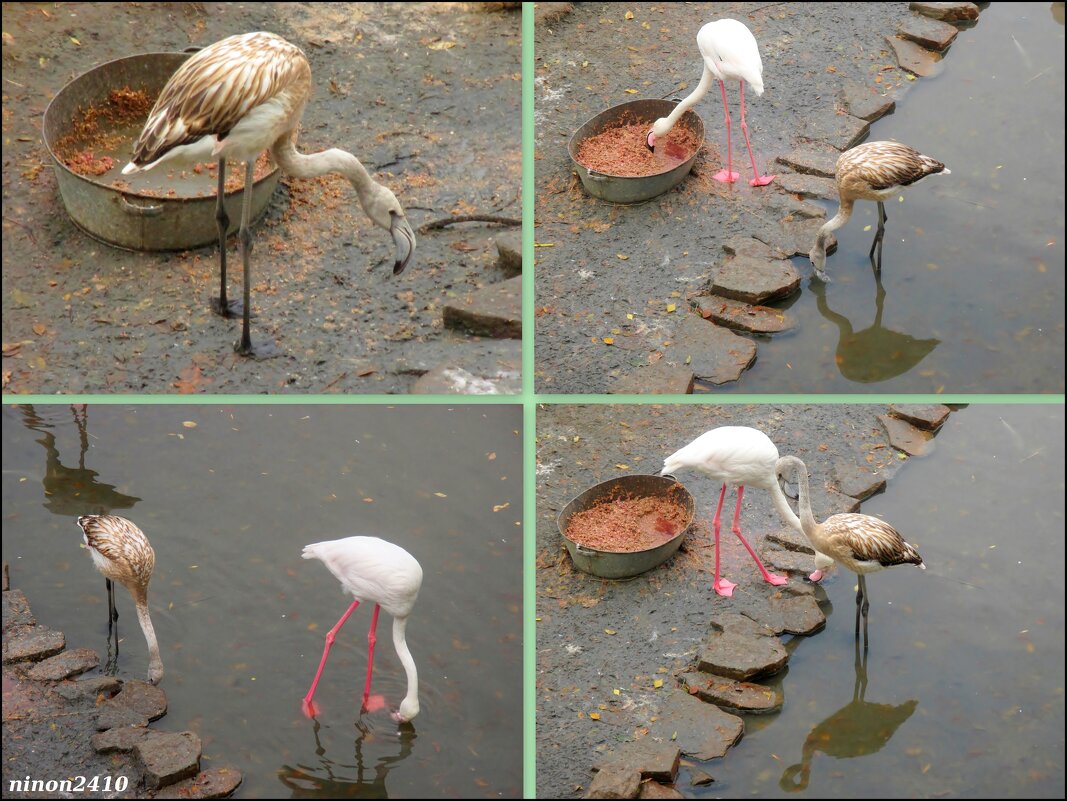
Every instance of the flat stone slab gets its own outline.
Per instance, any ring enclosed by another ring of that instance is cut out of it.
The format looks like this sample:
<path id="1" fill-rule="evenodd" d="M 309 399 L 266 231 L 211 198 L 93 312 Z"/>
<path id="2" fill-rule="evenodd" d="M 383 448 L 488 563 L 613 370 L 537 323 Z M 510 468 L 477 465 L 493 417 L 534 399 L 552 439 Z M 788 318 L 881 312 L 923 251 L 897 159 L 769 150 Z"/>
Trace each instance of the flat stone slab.
<path id="1" fill-rule="evenodd" d="M 722 711 L 716 706 L 705 702 L 687 692 L 675 691 L 670 695 L 657 714 L 657 720 L 651 725 L 650 736 L 670 741 L 673 737 L 683 754 L 699 760 L 704 760 L 721 757 L 741 738 L 744 730 L 743 720 L 738 716 Z"/>
<path id="2" fill-rule="evenodd" d="M 28 628 L 22 629 L 6 635 L 3 640 L 2 659 L 4 665 L 22 662 L 37 662 L 48 658 L 62 651 L 65 646 L 65 639 L 62 632 L 53 630 L 43 626 L 37 625 Z"/>
<path id="3" fill-rule="evenodd" d="M 694 387 L 694 371 L 687 366 L 668 363 L 662 359 L 657 363 L 640 367 L 633 372 L 618 378 L 609 390 L 609 394 L 692 394 Z"/>
<path id="4" fill-rule="evenodd" d="M 442 365 L 427 372 L 416 381 L 411 389 L 411 394 L 466 394 L 489 395 L 522 394 L 521 369 L 494 370 L 492 367 L 474 372 L 461 365 Z"/>
<path id="5" fill-rule="evenodd" d="M 792 590 L 797 582 L 802 582 L 803 578 L 815 570 L 814 553 L 802 553 L 788 550 L 770 549 L 765 549 L 763 558 L 765 566 L 777 572 L 783 572 L 795 576 L 796 580 L 785 586 Z"/>
<path id="6" fill-rule="evenodd" d="M 784 234 L 782 242 L 783 246 L 790 249 L 790 255 L 807 257 L 815 242 L 818 232 L 825 222 L 819 219 L 795 218 L 783 220 L 781 224 Z M 837 247 L 837 240 L 834 234 L 830 233 L 826 240 L 827 254 L 833 253 Z"/>
<path id="7" fill-rule="evenodd" d="M 96 698 L 102 694 L 109 698 L 121 689 L 122 684 L 119 679 L 107 676 L 95 676 L 89 678 L 66 682 L 56 685 L 53 690 L 66 700 L 73 701 L 88 698 Z"/>
<path id="8" fill-rule="evenodd" d="M 521 307 L 522 287 L 521 276 L 517 276 L 472 292 L 465 300 L 451 302 L 443 308 L 444 327 L 465 330 L 480 336 L 520 339 L 522 334 Z"/>
<path id="9" fill-rule="evenodd" d="M 721 632 L 729 631 L 746 636 L 776 636 L 777 632 L 754 620 L 747 615 L 732 611 L 726 612 L 717 611 L 712 614 L 711 623 L 713 630 Z"/>
<path id="10" fill-rule="evenodd" d="M 925 48 L 941 52 L 947 49 L 958 34 L 959 29 L 948 23 L 921 15 L 911 15 L 905 19 L 899 31 L 900 35 Z"/>
<path id="11" fill-rule="evenodd" d="M 162 689 L 143 681 L 132 680 L 124 683 L 122 691 L 104 704 L 98 717 L 97 728 L 101 730 L 121 726 L 142 726 L 165 715 L 167 710 L 166 695 Z"/>
<path id="12" fill-rule="evenodd" d="M 833 476 L 838 489 L 844 494 L 861 501 L 865 500 L 885 488 L 887 480 L 882 476 L 874 472 L 866 465 L 859 465 L 852 463 L 838 462 L 833 469 Z"/>
<path id="13" fill-rule="evenodd" d="M 818 603 L 812 595 L 788 596 L 773 598 L 770 602 L 771 607 L 780 614 L 783 622 L 783 631 L 790 634 L 808 636 L 825 628 L 826 618 Z"/>
<path id="14" fill-rule="evenodd" d="M 903 69 L 920 77 L 928 77 L 937 73 L 939 69 L 940 55 L 924 48 L 911 41 L 895 37 L 885 37 L 895 54 L 899 65 Z"/>
<path id="15" fill-rule="evenodd" d="M 827 148 L 818 148 L 811 146 L 802 146 L 787 154 L 777 156 L 775 161 L 792 169 L 797 172 L 827 178 L 834 178 L 836 173 L 836 163 L 840 153 L 835 150 Z"/>
<path id="16" fill-rule="evenodd" d="M 726 240 L 722 246 L 725 253 L 734 256 L 748 256 L 759 259 L 772 260 L 789 258 L 787 254 L 783 251 L 757 239 L 746 236 L 738 236 Z M 835 189 L 834 197 L 838 196 Z"/>
<path id="17" fill-rule="evenodd" d="M 654 781 L 648 781 L 641 784 L 640 791 L 638 798 L 643 799 L 681 799 L 686 797 L 672 786 L 668 786 Z"/>
<path id="18" fill-rule="evenodd" d="M 781 173 L 777 179 L 780 186 L 787 192 L 808 198 L 837 199 L 839 196 L 834 179 L 799 173 Z"/>
<path id="19" fill-rule="evenodd" d="M 591 799 L 631 799 L 637 797 L 641 789 L 641 774 L 638 770 L 619 765 L 607 770 L 600 770 L 593 779 L 584 798 Z"/>
<path id="20" fill-rule="evenodd" d="M 842 88 L 840 95 L 844 108 L 850 115 L 867 121 L 872 122 L 895 110 L 895 100 L 882 94 L 877 88 L 855 83 L 850 83 Z M 917 16 L 909 19 L 922 19 Z"/>
<path id="21" fill-rule="evenodd" d="M 754 683 L 739 681 L 697 671 L 690 671 L 680 675 L 679 679 L 688 692 L 703 701 L 724 708 L 752 714 L 763 714 L 777 711 L 782 707 L 784 697 L 781 690 Z"/>
<path id="22" fill-rule="evenodd" d="M 814 551 L 808 540 L 802 533 L 791 527 L 784 528 L 768 533 L 766 540 L 769 543 L 774 543 L 786 550 L 808 555 L 813 555 Z"/>
<path id="23" fill-rule="evenodd" d="M 41 681 L 59 681 L 84 672 L 99 665 L 99 656 L 95 651 L 85 648 L 79 648 L 64 651 L 37 664 L 26 674 L 30 679 Z"/>
<path id="24" fill-rule="evenodd" d="M 95 735 L 91 739 L 92 748 L 99 753 L 132 752 L 140 742 L 153 733 L 149 728 L 127 726 L 113 728 Z"/>
<path id="25" fill-rule="evenodd" d="M 194 776 L 164 788 L 155 794 L 155 799 L 213 799 L 229 797 L 243 781 L 243 775 L 236 767 L 211 768 Z"/>
<path id="26" fill-rule="evenodd" d="M 960 22 L 977 20 L 979 13 L 979 8 L 976 4 L 969 2 L 911 2 L 909 6 L 910 10 L 931 18 L 948 22 Z"/>
<path id="27" fill-rule="evenodd" d="M 820 111 L 813 112 L 802 132 L 804 137 L 813 141 L 825 143 L 840 151 L 848 150 L 863 140 L 869 133 L 870 123 L 863 119 L 838 112 L 832 105 Z"/>
<path id="28" fill-rule="evenodd" d="M 699 658 L 698 667 L 700 671 L 743 680 L 774 674 L 782 669 L 788 661 L 789 654 L 779 641 L 771 637 L 742 635 L 729 630 L 711 635 Z"/>
<path id="29" fill-rule="evenodd" d="M 681 751 L 677 744 L 668 741 L 658 742 L 653 737 L 646 737 L 640 740 L 630 741 L 622 744 L 604 756 L 594 767 L 598 772 L 627 770 L 632 769 L 638 771 L 642 778 L 665 782 L 673 782 L 679 766 Z"/>
<path id="30" fill-rule="evenodd" d="M 800 276 L 790 262 L 786 260 L 771 261 L 745 256 L 738 256 L 722 264 L 715 277 L 711 289 L 714 294 L 756 305 L 772 300 L 787 298 L 799 290 Z"/>
<path id="31" fill-rule="evenodd" d="M 3 592 L 2 597 L 2 627 L 5 632 L 12 626 L 32 626 L 36 624 L 28 600 L 22 591 L 17 589 Z"/>
<path id="32" fill-rule="evenodd" d="M 939 404 L 922 405 L 912 404 L 903 405 L 893 404 L 889 410 L 890 415 L 903 420 L 920 429 L 933 432 L 939 430 L 951 413 L 951 409 L 947 406 Z"/>
<path id="33" fill-rule="evenodd" d="M 887 432 L 891 446 L 912 456 L 920 456 L 926 453 L 933 435 L 918 428 L 903 420 L 887 415 L 880 415 L 878 418 Z"/>
<path id="34" fill-rule="evenodd" d="M 496 239 L 498 255 L 497 267 L 510 277 L 521 276 L 523 267 L 521 243 L 521 234 L 500 234 Z"/>
<path id="35" fill-rule="evenodd" d="M 688 366 L 697 378 L 715 384 L 722 384 L 738 380 L 741 374 L 755 362 L 757 344 L 723 327 L 715 325 L 694 314 L 687 314 L 685 319 L 674 332 L 673 356 L 676 362 L 685 363 L 688 359 Z"/>
<path id="36" fill-rule="evenodd" d="M 793 325 L 793 321 L 784 311 L 760 305 L 754 305 L 730 298 L 716 295 L 695 297 L 691 302 L 702 317 L 718 325 L 732 329 L 755 333 L 774 334 L 790 329 Z"/>
<path id="37" fill-rule="evenodd" d="M 145 770 L 145 784 L 150 789 L 157 789 L 197 775 L 199 771 L 199 762 L 201 754 L 201 740 L 194 732 L 166 733 L 152 731 L 135 746 L 135 751 Z"/>

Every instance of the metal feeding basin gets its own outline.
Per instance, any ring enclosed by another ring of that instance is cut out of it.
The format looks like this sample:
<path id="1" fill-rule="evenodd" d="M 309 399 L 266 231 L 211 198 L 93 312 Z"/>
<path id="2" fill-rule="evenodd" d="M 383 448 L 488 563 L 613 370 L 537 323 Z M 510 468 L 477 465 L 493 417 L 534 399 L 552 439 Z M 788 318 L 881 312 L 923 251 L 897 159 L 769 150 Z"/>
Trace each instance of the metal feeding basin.
<path id="1" fill-rule="evenodd" d="M 665 192 L 677 185 L 688 175 L 704 142 L 705 131 L 702 119 L 692 110 L 685 111 L 674 127 L 681 126 L 691 131 L 698 143 L 687 160 L 679 164 L 673 161 L 665 163 L 663 170 L 657 173 L 636 177 L 605 174 L 590 169 L 577 160 L 579 149 L 583 142 L 609 129 L 636 122 L 647 123 L 650 130 L 655 120 L 669 115 L 677 104 L 676 100 L 642 99 L 613 106 L 590 119 L 575 132 L 569 143 L 570 157 L 586 191 L 594 197 L 615 203 L 628 204 L 642 202 Z"/>
<path id="2" fill-rule="evenodd" d="M 604 578 L 616 579 L 634 576 L 650 570 L 664 562 L 676 553 L 684 537 L 692 526 L 695 508 L 694 499 L 687 489 L 673 477 L 653 475 L 630 475 L 607 480 L 588 489 L 569 502 L 558 516 L 557 525 L 575 566 L 582 571 Z M 574 515 L 607 502 L 647 497 L 669 498 L 684 509 L 684 520 L 674 535 L 665 542 L 643 550 L 622 552 L 596 549 L 577 543 L 568 536 L 568 529 Z"/>
<path id="3" fill-rule="evenodd" d="M 148 107 L 140 114 L 116 114 L 113 92 L 141 93 L 153 103 L 168 80 L 190 54 L 182 53 L 151 53 L 127 57 L 102 64 L 74 79 L 60 91 L 45 110 L 42 133 L 54 167 L 63 203 L 75 224 L 91 236 L 112 246 L 139 251 L 180 250 L 217 242 L 218 234 L 215 216 L 217 173 L 213 167 L 195 171 L 162 165 L 151 171 L 125 176 L 120 172 L 131 157 L 134 143 L 147 117 Z M 253 188 L 252 216 L 257 219 L 265 210 L 281 175 L 277 167 L 261 165 Z M 225 200 L 231 232 L 238 230 L 241 214 L 241 183 L 234 189 L 227 188 Z M 91 160 L 93 175 L 71 169 L 72 158 Z"/>

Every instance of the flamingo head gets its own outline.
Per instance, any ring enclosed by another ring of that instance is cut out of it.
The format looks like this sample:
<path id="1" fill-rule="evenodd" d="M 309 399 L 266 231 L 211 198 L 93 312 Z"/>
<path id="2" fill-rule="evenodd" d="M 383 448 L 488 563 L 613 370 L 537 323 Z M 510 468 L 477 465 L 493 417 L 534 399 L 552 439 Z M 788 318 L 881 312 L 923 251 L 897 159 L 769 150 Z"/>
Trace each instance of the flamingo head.
<path id="1" fill-rule="evenodd" d="M 655 150 L 656 139 L 666 136 L 672 127 L 669 123 L 667 118 L 660 118 L 655 121 L 652 128 L 648 133 L 646 137 L 646 145 L 648 149 L 654 152 Z"/>
<path id="2" fill-rule="evenodd" d="M 414 232 L 407 220 L 403 209 L 393 192 L 386 187 L 379 184 L 373 184 L 362 198 L 364 210 L 373 222 L 380 227 L 390 231 L 396 247 L 396 255 L 393 271 L 394 275 L 399 274 L 403 271 L 411 259 L 416 247 L 416 241 Z"/>
<path id="3" fill-rule="evenodd" d="M 402 702 L 398 711 L 391 713 L 393 720 L 399 723 L 403 723 L 410 722 L 419 712 L 419 705 L 417 697 L 411 698 L 406 697 Z"/>
<path id="4" fill-rule="evenodd" d="M 819 240 L 818 240 L 809 253 L 809 258 L 814 268 L 816 276 L 825 283 L 829 283 L 830 279 L 824 270 L 826 258 L 826 252 L 825 245 Z"/>

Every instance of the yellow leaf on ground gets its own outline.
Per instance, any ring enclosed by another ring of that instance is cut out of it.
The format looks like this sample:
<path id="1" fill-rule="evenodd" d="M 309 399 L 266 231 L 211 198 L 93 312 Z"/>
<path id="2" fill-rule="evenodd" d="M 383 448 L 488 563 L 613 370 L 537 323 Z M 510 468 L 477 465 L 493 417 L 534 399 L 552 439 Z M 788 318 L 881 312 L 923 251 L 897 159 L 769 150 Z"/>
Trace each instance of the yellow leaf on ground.
<path id="1" fill-rule="evenodd" d="M 604 628 L 604 632 L 609 635 L 614 635 L 618 632 L 616 630 Z"/>

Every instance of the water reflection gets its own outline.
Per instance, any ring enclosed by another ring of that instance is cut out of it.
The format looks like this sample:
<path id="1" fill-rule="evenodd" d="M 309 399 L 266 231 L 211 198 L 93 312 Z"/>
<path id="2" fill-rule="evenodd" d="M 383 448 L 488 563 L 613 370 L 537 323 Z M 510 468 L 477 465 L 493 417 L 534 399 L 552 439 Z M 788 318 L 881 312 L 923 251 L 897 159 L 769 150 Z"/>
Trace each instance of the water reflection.
<path id="1" fill-rule="evenodd" d="M 837 327 L 839 335 L 835 361 L 842 376 L 851 381 L 861 383 L 874 383 L 890 379 L 909 372 L 937 347 L 941 340 L 934 338 L 920 339 L 906 333 L 886 328 L 882 323 L 886 293 L 880 278 L 876 273 L 876 313 L 873 325 L 857 332 L 848 318 L 830 308 L 826 298 L 826 285 L 820 281 L 812 281 L 809 288 L 815 295 L 820 314 Z"/>
<path id="2" fill-rule="evenodd" d="M 44 507 L 56 515 L 74 517 L 87 514 L 109 514 L 114 510 L 131 508 L 142 499 L 121 493 L 112 485 L 98 480 L 98 473 L 85 467 L 86 457 L 89 447 L 89 408 L 85 405 L 70 405 L 70 412 L 79 434 L 80 447 L 77 467 L 70 467 L 62 463 L 53 429 L 58 424 L 30 405 L 18 406 L 26 427 L 42 434 L 42 438 L 36 440 L 46 451 L 46 464 L 42 482 L 46 499 Z M 47 410 L 55 417 L 54 406 Z"/>
<path id="3" fill-rule="evenodd" d="M 393 755 L 373 756 L 374 764 L 368 768 L 363 751 L 365 745 L 388 744 L 391 736 L 382 737 L 361 721 L 355 724 L 359 733 L 353 744 L 354 763 L 344 764 L 329 759 L 320 738 L 321 724 L 316 720 L 313 727 L 316 754 L 320 763 L 318 767 L 300 765 L 296 767 L 284 766 L 278 775 L 279 781 L 290 790 L 293 798 L 317 797 L 342 798 L 388 798 L 386 780 L 392 767 L 412 755 L 417 735 L 412 724 L 402 724 L 399 728 Z"/>
<path id="4" fill-rule="evenodd" d="M 811 729 L 803 745 L 801 762 L 785 769 L 778 785 L 787 792 L 797 792 L 807 788 L 814 755 L 818 752 L 840 759 L 864 756 L 875 753 L 884 747 L 900 727 L 912 714 L 919 702 L 914 699 L 898 705 L 872 703 L 865 700 L 868 682 L 867 651 L 861 652 L 858 638 L 855 644 L 855 681 L 852 701 Z"/>

